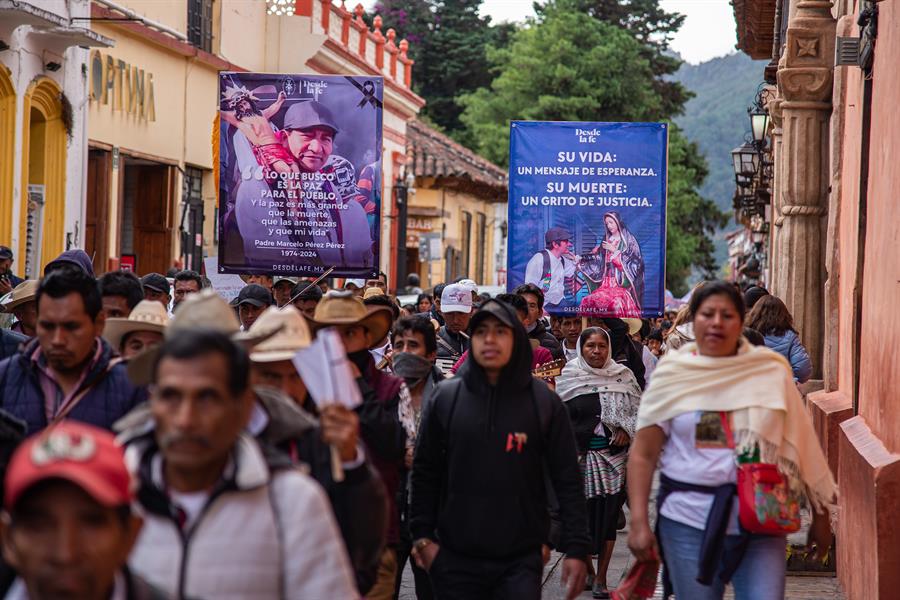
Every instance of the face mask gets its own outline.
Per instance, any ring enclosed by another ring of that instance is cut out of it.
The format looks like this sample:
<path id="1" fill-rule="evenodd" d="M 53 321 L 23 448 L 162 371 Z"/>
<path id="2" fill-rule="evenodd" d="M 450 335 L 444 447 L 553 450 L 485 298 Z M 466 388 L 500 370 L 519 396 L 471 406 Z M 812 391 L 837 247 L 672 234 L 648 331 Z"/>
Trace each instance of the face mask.
<path id="1" fill-rule="evenodd" d="M 414 387 L 420 383 L 431 371 L 432 367 L 432 363 L 428 360 L 420 356 L 407 352 L 395 353 L 393 356 L 393 370 L 395 374 L 403 378 L 409 387 Z"/>
<path id="2" fill-rule="evenodd" d="M 366 374 L 371 356 L 368 350 L 364 349 L 356 352 L 347 354 L 348 359 L 355 364 L 362 374 Z"/>

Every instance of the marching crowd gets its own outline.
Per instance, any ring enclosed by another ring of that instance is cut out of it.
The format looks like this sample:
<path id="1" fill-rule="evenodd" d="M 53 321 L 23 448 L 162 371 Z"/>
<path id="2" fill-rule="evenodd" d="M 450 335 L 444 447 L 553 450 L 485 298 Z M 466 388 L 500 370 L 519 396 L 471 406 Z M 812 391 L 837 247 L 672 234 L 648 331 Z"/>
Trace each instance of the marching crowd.
<path id="1" fill-rule="evenodd" d="M 805 502 L 811 511 L 810 548 L 823 557 L 832 545 L 829 514 L 836 490 L 796 386 L 811 375 L 810 361 L 782 301 L 758 287 L 742 293 L 729 283 L 709 281 L 695 288 L 688 306 L 655 320 L 544 316 L 544 292 L 532 283 L 488 299 L 470 279 L 437 286 L 429 296 L 411 278 L 407 291 L 419 297 L 404 307 L 388 294 L 386 278 L 347 281 L 339 291 L 311 281 L 253 275 L 234 300 L 227 303 L 197 272 L 95 274 L 87 253 L 71 249 L 48 264 L 40 281 L 20 281 L 12 275 L 12 251 L 0 246 L 0 279 L 5 325 L 0 331 L 0 465 L 2 476 L 0 596 L 13 599 L 73 598 L 96 599 L 206 598 L 397 599 L 406 564 L 412 569 L 417 599 L 538 598 L 551 549 L 562 554 L 562 581 L 570 600 L 588 589 L 595 598 L 610 598 L 608 568 L 616 538 L 629 513 L 629 547 L 642 564 L 663 560 L 665 589 L 684 599 L 721 598 L 730 581 L 738 598 L 783 598 L 785 539 Z M 363 403 L 354 409 L 312 395 L 294 360 L 325 329 L 338 333 Z M 766 488 L 764 511 L 742 492 L 745 470 L 776 465 L 778 482 Z M 656 469 L 661 470 L 655 529 L 651 527 L 651 486 Z"/>

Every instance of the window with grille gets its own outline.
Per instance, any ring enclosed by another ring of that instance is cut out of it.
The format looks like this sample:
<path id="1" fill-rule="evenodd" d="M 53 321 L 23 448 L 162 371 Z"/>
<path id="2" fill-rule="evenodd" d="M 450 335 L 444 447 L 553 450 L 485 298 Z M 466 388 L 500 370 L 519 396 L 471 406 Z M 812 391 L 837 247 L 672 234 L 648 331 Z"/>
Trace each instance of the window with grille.
<path id="1" fill-rule="evenodd" d="M 212 52 L 212 14 L 213 0 L 188 0 L 187 36 L 190 43 L 199 48 L 208 52 Z"/>

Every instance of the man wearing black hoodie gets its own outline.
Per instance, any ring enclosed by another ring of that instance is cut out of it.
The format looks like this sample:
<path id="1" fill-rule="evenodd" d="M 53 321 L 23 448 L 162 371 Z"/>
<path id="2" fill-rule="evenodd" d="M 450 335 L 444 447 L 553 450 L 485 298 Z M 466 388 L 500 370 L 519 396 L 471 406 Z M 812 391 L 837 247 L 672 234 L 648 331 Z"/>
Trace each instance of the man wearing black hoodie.
<path id="1" fill-rule="evenodd" d="M 541 596 L 542 546 L 548 537 L 549 521 L 545 471 L 558 497 L 562 525 L 559 549 L 566 554 L 561 578 L 571 600 L 583 590 L 589 546 L 583 485 L 571 425 L 559 397 L 531 375 L 531 347 L 525 331 L 511 306 L 489 299 L 474 316 L 469 326 L 472 360 L 466 361 L 455 377 L 438 385 L 427 407 L 420 426 L 412 476 L 411 528 L 416 558 L 430 574 L 437 598 L 511 598 L 537 600 Z"/>

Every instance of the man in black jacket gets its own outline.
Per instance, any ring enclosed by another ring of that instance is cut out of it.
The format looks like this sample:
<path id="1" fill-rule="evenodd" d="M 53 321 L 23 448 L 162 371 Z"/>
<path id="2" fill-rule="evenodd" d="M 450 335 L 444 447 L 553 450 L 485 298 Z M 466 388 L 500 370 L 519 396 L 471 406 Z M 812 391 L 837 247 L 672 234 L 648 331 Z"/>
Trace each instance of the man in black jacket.
<path id="1" fill-rule="evenodd" d="M 523 284 L 516 288 L 514 293 L 523 297 L 528 305 L 528 314 L 525 325 L 527 333 L 529 339 L 535 340 L 542 346 L 549 350 L 555 360 L 565 358 L 565 353 L 561 344 L 545 326 L 542 321 L 544 301 L 544 295 L 540 288 L 532 284 Z"/>
<path id="2" fill-rule="evenodd" d="M 472 360 L 466 361 L 456 376 L 437 387 L 421 422 L 412 475 L 411 529 L 416 558 L 430 574 L 438 598 L 511 598 L 537 600 L 541 595 L 542 545 L 548 537 L 549 521 L 545 469 L 560 502 L 561 531 L 560 550 L 566 554 L 562 576 L 570 600 L 583 591 L 589 545 L 583 485 L 571 425 L 559 397 L 531 375 L 531 348 L 524 330 L 512 308 L 496 300 L 488 300 L 470 322 Z"/>

